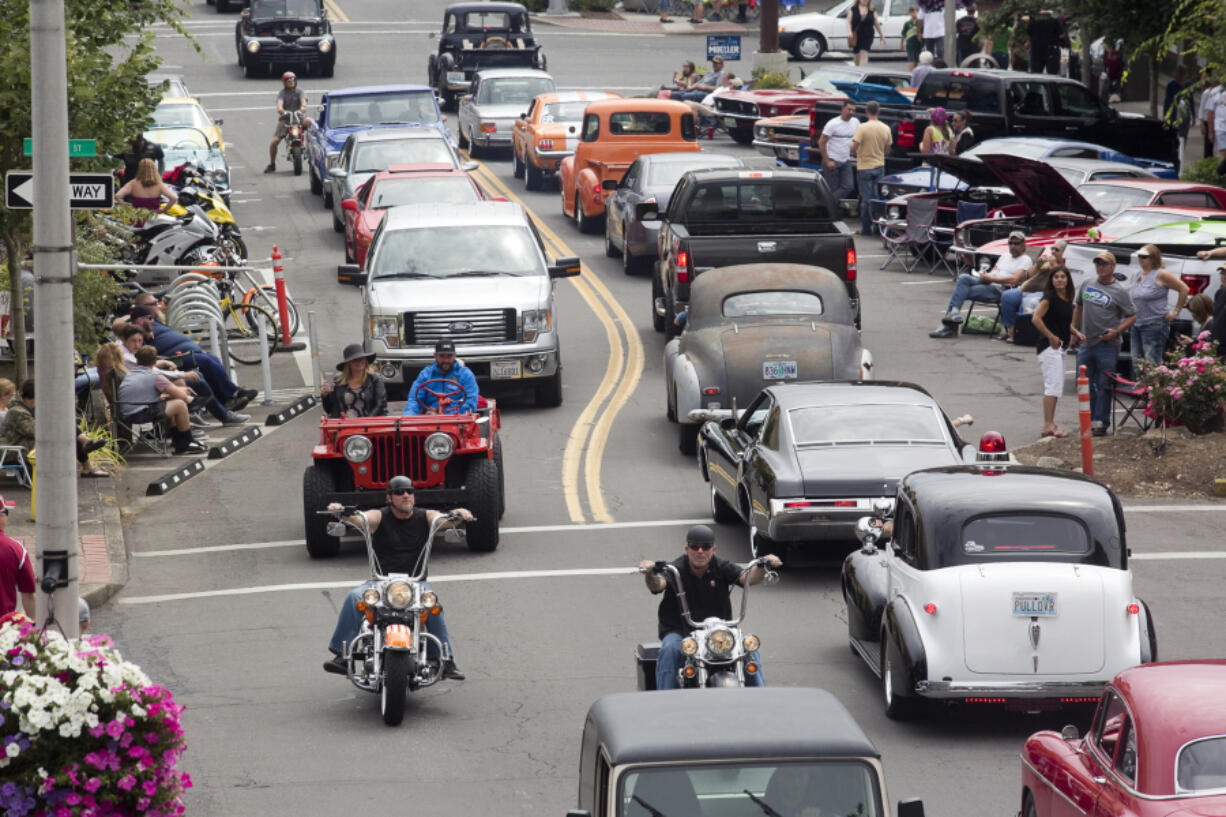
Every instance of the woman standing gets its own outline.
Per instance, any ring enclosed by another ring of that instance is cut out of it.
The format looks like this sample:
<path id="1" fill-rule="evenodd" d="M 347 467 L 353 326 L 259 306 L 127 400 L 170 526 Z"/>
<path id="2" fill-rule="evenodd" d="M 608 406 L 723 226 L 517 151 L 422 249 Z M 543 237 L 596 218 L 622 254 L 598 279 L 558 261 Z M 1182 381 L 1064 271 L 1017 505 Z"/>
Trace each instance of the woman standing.
<path id="1" fill-rule="evenodd" d="M 873 35 L 874 29 L 884 46 L 886 42 L 879 18 L 875 11 L 871 0 L 857 0 L 848 17 L 848 42 L 854 53 L 854 64 L 858 66 L 868 65 L 868 56 L 873 44 Z"/>
<path id="2" fill-rule="evenodd" d="M 116 201 L 126 202 L 134 207 L 144 209 L 154 213 L 158 212 L 162 205 L 162 199 L 165 198 L 169 206 L 175 204 L 178 199 L 176 194 L 162 179 L 153 160 L 146 158 L 139 161 L 135 178 L 123 185 L 114 197 Z"/>
<path id="3" fill-rule="evenodd" d="M 931 113 L 931 125 L 925 129 L 920 148 L 922 154 L 938 154 L 943 155 L 951 153 L 952 133 L 948 124 L 948 112 L 942 107 L 935 107 Z"/>
<path id="4" fill-rule="evenodd" d="M 1044 383 L 1043 409 L 1044 421 L 1041 436 L 1063 438 L 1068 434 L 1055 423 L 1055 412 L 1058 399 L 1062 394 L 1064 385 L 1064 355 L 1070 344 L 1070 336 L 1076 337 L 1078 342 L 1085 339 L 1080 332 L 1072 328 L 1075 292 L 1068 269 L 1062 265 L 1052 270 L 1044 295 L 1032 318 L 1033 325 L 1040 336 L 1036 345 L 1037 356 Z"/>
<path id="5" fill-rule="evenodd" d="M 336 367 L 339 373 L 333 380 L 324 380 L 321 390 L 323 409 L 329 418 L 383 416 L 387 414 L 387 396 L 385 384 L 380 376 L 369 369 L 375 361 L 375 353 L 365 353 L 360 344 L 351 344 L 345 347 L 342 360 Z"/>
<path id="6" fill-rule="evenodd" d="M 1137 309 L 1137 319 L 1131 330 L 1130 343 L 1134 378 L 1140 375 L 1139 359 L 1144 359 L 1156 364 L 1162 364 L 1170 329 L 1169 324 L 1176 319 L 1185 306 L 1189 293 L 1188 285 L 1164 268 L 1161 253 L 1155 245 L 1149 243 L 1136 252 L 1140 270 L 1130 282 L 1129 292 Z M 1170 291 L 1178 293 L 1176 307 L 1168 310 Z"/>

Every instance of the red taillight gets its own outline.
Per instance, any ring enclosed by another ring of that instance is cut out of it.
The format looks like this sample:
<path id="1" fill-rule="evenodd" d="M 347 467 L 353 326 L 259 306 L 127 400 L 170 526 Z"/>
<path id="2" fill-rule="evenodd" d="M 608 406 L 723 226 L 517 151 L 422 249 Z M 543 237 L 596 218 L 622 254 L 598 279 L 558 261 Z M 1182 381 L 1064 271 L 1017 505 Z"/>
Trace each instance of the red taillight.
<path id="1" fill-rule="evenodd" d="M 851 247 L 846 250 L 846 279 L 848 282 L 855 281 L 857 277 L 857 272 L 856 267 L 857 261 L 855 248 Z"/>
<path id="2" fill-rule="evenodd" d="M 688 283 L 690 279 L 690 258 L 687 251 L 680 251 L 677 255 L 677 279 L 679 283 Z"/>
<path id="3" fill-rule="evenodd" d="M 1188 273 L 1181 273 L 1180 278 L 1189 288 L 1189 296 L 1197 294 L 1206 291 L 1208 286 L 1209 278 L 1208 274 Z"/>
<path id="4" fill-rule="evenodd" d="M 932 615 L 936 615 L 937 608 L 935 604 L 931 602 L 929 602 L 924 605 L 924 610 L 927 614 Z"/>
<path id="5" fill-rule="evenodd" d="M 717 395 L 721 392 L 719 387 L 707 387 L 703 389 L 703 394 L 706 396 L 712 396 Z"/>
<path id="6" fill-rule="evenodd" d="M 496 132 L 496 123 L 490 122 L 484 122 L 480 124 L 480 130 L 484 133 L 492 133 Z"/>
<path id="7" fill-rule="evenodd" d="M 1006 699 L 1002 697 L 968 697 L 964 699 L 964 703 L 971 704 L 1002 704 L 1006 703 Z"/>
<path id="8" fill-rule="evenodd" d="M 897 133 L 897 143 L 900 148 L 911 148 L 916 146 L 916 128 L 914 122 L 906 121 L 899 122 Z"/>
<path id="9" fill-rule="evenodd" d="M 601 187 L 599 182 L 594 181 L 592 185 L 591 194 L 593 203 L 598 204 L 602 204 L 601 193 Z"/>
<path id="10" fill-rule="evenodd" d="M 539 139 L 537 145 L 538 149 L 545 150 L 553 150 L 553 139 Z"/>
<path id="11" fill-rule="evenodd" d="M 955 70 L 951 72 L 951 76 L 966 77 L 972 77 L 973 73 L 969 71 L 959 70 Z"/>
<path id="12" fill-rule="evenodd" d="M 806 507 L 810 507 L 813 503 L 805 501 L 799 501 L 795 502 L 784 502 L 784 509 L 790 509 Z"/>
<path id="13" fill-rule="evenodd" d="M 1129 615 L 1137 615 L 1140 610 L 1140 605 L 1134 602 L 1128 605 L 1126 609 Z"/>
<path id="14" fill-rule="evenodd" d="M 852 500 L 838 500 L 832 503 L 834 507 L 856 507 L 857 505 L 856 501 Z"/>
<path id="15" fill-rule="evenodd" d="M 815 107 L 809 109 L 809 139 L 811 145 L 816 145 L 819 138 L 819 135 L 816 123 L 816 110 Z"/>
<path id="16" fill-rule="evenodd" d="M 1100 699 L 1093 697 L 1060 697 L 1060 703 L 1065 704 L 1082 704 L 1095 703 Z"/>

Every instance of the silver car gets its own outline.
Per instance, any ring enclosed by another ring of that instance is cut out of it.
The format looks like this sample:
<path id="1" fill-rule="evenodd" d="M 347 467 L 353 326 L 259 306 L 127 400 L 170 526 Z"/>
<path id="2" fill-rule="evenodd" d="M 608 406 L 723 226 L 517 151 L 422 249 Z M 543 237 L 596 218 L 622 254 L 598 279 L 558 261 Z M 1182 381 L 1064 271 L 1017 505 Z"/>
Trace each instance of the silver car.
<path id="1" fill-rule="evenodd" d="M 481 71 L 474 76 L 469 93 L 461 98 L 458 108 L 458 140 L 461 149 L 469 149 L 470 155 L 476 156 L 480 150 L 488 148 L 509 148 L 512 143 L 512 124 L 524 113 L 537 95 L 556 91 L 554 80 L 547 72 L 534 69 L 490 69 Z"/>

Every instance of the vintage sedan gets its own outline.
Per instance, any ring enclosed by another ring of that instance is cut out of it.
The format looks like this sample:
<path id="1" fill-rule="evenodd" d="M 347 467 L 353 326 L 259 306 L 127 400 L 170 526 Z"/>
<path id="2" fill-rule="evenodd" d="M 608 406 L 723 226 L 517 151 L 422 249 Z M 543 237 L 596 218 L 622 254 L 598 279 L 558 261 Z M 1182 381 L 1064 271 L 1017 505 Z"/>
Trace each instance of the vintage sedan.
<path id="1" fill-rule="evenodd" d="M 225 146 L 222 130 L 223 120 L 214 120 L 197 99 L 188 97 L 164 97 L 153 111 L 153 127 L 158 128 L 166 127 L 193 128 L 200 130 L 205 136 L 209 144 L 218 147 L 224 154 Z"/>
<path id="2" fill-rule="evenodd" d="M 235 30 L 235 44 L 238 66 L 244 69 L 246 78 L 269 74 L 279 66 L 292 67 L 300 71 L 316 72 L 321 78 L 332 78 L 337 58 L 337 44 L 323 0 L 246 0 Z M 216 0 L 217 9 L 222 12 L 228 5 L 228 0 Z"/>
<path id="3" fill-rule="evenodd" d="M 841 575 L 851 646 L 880 678 L 885 714 L 895 719 L 913 716 L 927 700 L 999 706 L 1030 711 L 1095 701 L 1117 672 L 1157 658 L 1156 636 L 1147 604 L 1134 596 L 1122 505 L 1108 488 L 1090 478 L 1071 472 L 992 463 L 928 469 L 911 473 L 899 482 L 892 517 L 892 539 L 878 547 L 879 529 L 866 516 L 856 528 L 864 547 L 846 558 Z"/>
<path id="4" fill-rule="evenodd" d="M 855 0 L 842 0 L 825 11 L 804 13 L 779 18 L 779 48 L 791 53 L 796 59 L 806 61 L 818 60 L 828 51 L 849 51 L 850 47 L 847 34 L 849 24 L 847 19 Z M 908 9 L 914 4 L 908 0 L 878 0 L 874 5 L 886 39 L 885 43 L 874 42 L 874 52 L 900 50 L 902 27 L 909 18 Z"/>
<path id="5" fill-rule="evenodd" d="M 471 156 L 476 157 L 483 150 L 511 147 L 512 143 L 512 128 L 538 95 L 555 91 L 554 79 L 543 70 L 528 68 L 500 68 L 478 70 L 471 83 L 470 92 L 460 98 L 458 110 L 458 138 L 460 149 L 468 149 Z"/>
<path id="6" fill-rule="evenodd" d="M 538 95 L 531 103 L 526 113 L 522 114 L 512 125 L 512 157 L 514 178 L 523 178 L 526 190 L 540 190 L 546 177 L 555 173 L 562 159 L 573 154 L 578 141 L 584 111 L 588 103 L 609 98 L 621 98 L 620 94 L 609 92 L 581 91 L 564 91 Z"/>
<path id="7" fill-rule="evenodd" d="M 1220 815 L 1226 813 L 1226 698 L 1221 694 L 1226 685 L 1226 660 L 1201 660 L 1149 664 L 1124 670 L 1114 678 L 1103 694 L 1085 737 L 1079 736 L 1076 726 L 1066 726 L 1062 732 L 1039 731 L 1026 740 L 1021 756 L 1022 788 L 1020 817 L 1071 817 L 1089 814 L 1111 814 L 1120 817 L 1156 817 L 1170 815 Z"/>
<path id="8" fill-rule="evenodd" d="M 737 417 L 707 423 L 702 429 L 699 458 L 701 472 L 711 484 L 712 516 L 719 522 L 743 520 L 748 524 L 751 547 L 757 554 L 804 543 L 840 543 L 853 541 L 858 519 L 892 496 L 900 479 L 915 469 L 973 461 L 976 449 L 959 438 L 954 421 L 948 418 L 934 399 L 920 387 L 906 382 L 848 382 L 791 384 L 769 387 Z"/>
<path id="9" fill-rule="evenodd" d="M 157 127 L 144 131 L 145 140 L 162 146 L 165 170 L 169 171 L 181 165 L 191 163 L 216 188 L 218 192 L 228 203 L 231 189 L 229 166 L 220 144 L 210 143 L 206 134 L 197 128 L 189 127 Z"/>

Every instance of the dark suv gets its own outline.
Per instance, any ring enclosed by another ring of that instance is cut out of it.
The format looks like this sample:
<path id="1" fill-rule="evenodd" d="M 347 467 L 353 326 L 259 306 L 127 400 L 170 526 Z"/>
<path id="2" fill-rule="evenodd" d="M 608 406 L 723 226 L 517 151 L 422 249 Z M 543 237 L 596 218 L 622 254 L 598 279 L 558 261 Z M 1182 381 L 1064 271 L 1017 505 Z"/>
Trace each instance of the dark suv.
<path id="1" fill-rule="evenodd" d="M 238 65 L 243 68 L 248 78 L 270 74 L 277 66 L 286 66 L 328 78 L 333 76 L 336 59 L 336 43 L 322 0 L 249 0 L 236 26 L 236 48 Z"/>
<path id="2" fill-rule="evenodd" d="M 492 68 L 529 68 L 546 69 L 546 59 L 532 33 L 528 11 L 522 4 L 506 2 L 465 2 L 451 5 L 446 9 L 441 34 L 430 33 L 439 40 L 437 53 L 430 55 L 428 61 L 429 84 L 436 90 L 444 108 L 454 108 L 457 97 L 468 92 L 473 76 L 478 70 Z"/>

